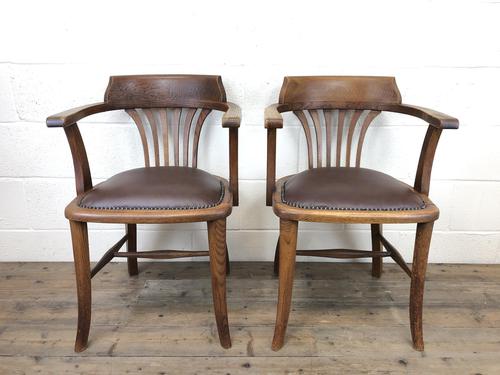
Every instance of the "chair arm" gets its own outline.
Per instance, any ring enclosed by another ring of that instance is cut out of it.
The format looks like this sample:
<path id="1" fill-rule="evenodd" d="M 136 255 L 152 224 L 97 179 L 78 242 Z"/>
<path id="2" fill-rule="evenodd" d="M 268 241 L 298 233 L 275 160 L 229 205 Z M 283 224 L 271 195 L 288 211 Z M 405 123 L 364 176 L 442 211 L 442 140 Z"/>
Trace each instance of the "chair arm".
<path id="1" fill-rule="evenodd" d="M 46 123 L 48 127 L 63 127 L 69 144 L 72 156 L 74 168 L 76 189 L 77 195 L 81 194 L 92 188 L 93 184 L 88 160 L 84 143 L 78 128 L 77 122 L 83 118 L 91 115 L 116 109 L 106 103 L 96 103 L 71 109 L 48 117 Z"/>
<path id="2" fill-rule="evenodd" d="M 241 109 L 238 105 L 233 103 L 227 102 L 228 109 L 227 110 L 224 114 L 222 118 L 222 126 L 226 128 L 237 128 L 240 126 L 241 120 Z"/>
<path id="3" fill-rule="evenodd" d="M 95 114 L 112 110 L 117 109 L 106 103 L 95 103 L 93 104 L 87 105 L 75 108 L 68 110 L 62 112 L 48 117 L 46 123 L 48 127 L 65 127 L 73 124 L 85 117 Z"/>
<path id="4" fill-rule="evenodd" d="M 279 104 L 272 104 L 265 109 L 264 118 L 265 118 L 264 122 L 265 128 L 269 129 L 274 128 L 282 128 L 283 126 L 283 118 L 281 114 L 278 110 L 278 108 Z"/>
<path id="5" fill-rule="evenodd" d="M 422 107 L 412 105 L 404 104 L 399 104 L 395 106 L 390 106 L 389 111 L 410 115 L 421 119 L 427 122 L 431 125 L 437 128 L 444 129 L 458 129 L 459 125 L 459 121 L 455 118 L 440 112 L 430 109 Z"/>

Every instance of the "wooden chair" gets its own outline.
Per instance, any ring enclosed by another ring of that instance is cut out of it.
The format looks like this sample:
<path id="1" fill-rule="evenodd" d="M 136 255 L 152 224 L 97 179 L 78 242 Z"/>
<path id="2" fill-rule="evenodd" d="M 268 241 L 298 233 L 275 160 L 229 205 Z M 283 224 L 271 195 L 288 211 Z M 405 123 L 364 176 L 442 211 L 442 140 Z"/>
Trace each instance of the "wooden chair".
<path id="1" fill-rule="evenodd" d="M 63 127 L 68 140 L 73 158 L 77 197 L 66 206 L 65 215 L 70 222 L 76 274 L 78 301 L 78 327 L 75 346 L 76 353 L 85 350 L 87 346 L 91 317 L 91 278 L 115 257 L 127 257 L 128 271 L 131 276 L 138 274 L 137 258 L 168 259 L 209 255 L 214 308 L 220 343 L 225 348 L 231 347 L 226 304 L 226 274 L 229 270 L 226 240 L 226 217 L 231 213 L 233 205 L 238 205 L 238 128 L 240 124 L 241 112 L 237 105 L 227 102 L 221 77 L 196 75 L 111 76 L 105 95 L 104 102 L 72 109 L 47 118 L 48 127 Z M 137 125 L 144 152 L 145 167 L 122 172 L 93 187 L 86 151 L 76 122 L 89 115 L 112 110 L 125 110 Z M 208 228 L 209 251 L 180 251 L 172 250 L 150 251 L 137 251 L 137 224 L 198 222 L 207 221 Z M 230 175 L 229 182 L 197 168 L 198 144 L 204 121 L 212 110 L 223 111 L 222 126 L 229 129 L 229 155 Z M 125 224 L 126 234 L 108 250 L 94 268 L 90 269 L 87 227 L 88 222 Z M 127 242 L 127 252 L 118 251 Z"/>
<path id="2" fill-rule="evenodd" d="M 296 255 L 335 258 L 372 258 L 372 276 L 381 277 L 383 257 L 390 257 L 411 277 L 410 300 L 410 322 L 414 348 L 420 351 L 424 349 L 422 330 L 422 309 L 425 274 L 433 224 L 439 215 L 439 210 L 428 197 L 432 163 L 442 129 L 458 129 L 458 121 L 450 116 L 431 110 L 401 103 L 401 95 L 393 77 L 326 77 L 285 77 L 278 103 L 270 106 L 265 110 L 265 126 L 268 132 L 267 140 L 267 204 L 280 219 L 280 233 L 275 256 L 275 272 L 279 274 L 279 292 L 275 330 L 272 346 L 273 350 L 279 350 L 283 345 L 290 309 Z M 413 187 L 377 171 L 361 168 L 362 147 L 368 127 L 381 111 L 395 112 L 414 116 L 427 121 L 429 125 L 423 144 Z M 372 251 L 341 249 L 313 250 L 308 251 L 296 250 L 298 221 L 337 223 L 363 223 L 371 225 Z M 282 112 L 293 111 L 302 124 L 308 148 L 308 170 L 275 181 L 276 165 L 276 130 L 283 127 Z M 417 229 L 412 268 L 408 267 L 399 252 L 382 234 L 383 223 L 417 223 Z"/>

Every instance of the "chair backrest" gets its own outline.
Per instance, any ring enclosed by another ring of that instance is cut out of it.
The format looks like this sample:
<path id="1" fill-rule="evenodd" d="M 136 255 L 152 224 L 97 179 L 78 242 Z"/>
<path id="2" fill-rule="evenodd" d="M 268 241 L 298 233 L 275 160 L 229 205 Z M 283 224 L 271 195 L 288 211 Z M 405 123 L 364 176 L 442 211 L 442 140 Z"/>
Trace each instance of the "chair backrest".
<path id="1" fill-rule="evenodd" d="M 129 76 L 111 76 L 105 95 L 104 101 L 116 108 L 125 109 L 137 126 L 141 139 L 146 167 L 153 166 L 169 165 L 197 167 L 197 161 L 198 147 L 201 130 L 205 120 L 212 110 L 227 111 L 225 90 L 220 76 L 198 75 L 133 75 Z"/>
<path id="2" fill-rule="evenodd" d="M 351 167 L 351 161 L 355 160 L 354 166 L 360 167 L 362 148 L 367 129 L 380 111 L 368 109 L 377 104 L 401 104 L 401 96 L 394 77 L 305 76 L 285 77 L 280 93 L 279 102 L 283 111 L 291 110 L 299 119 L 303 127 L 307 144 L 309 168 L 319 167 L 342 166 Z M 352 144 L 357 138 L 356 148 Z M 332 147 L 336 149 L 332 154 Z"/>

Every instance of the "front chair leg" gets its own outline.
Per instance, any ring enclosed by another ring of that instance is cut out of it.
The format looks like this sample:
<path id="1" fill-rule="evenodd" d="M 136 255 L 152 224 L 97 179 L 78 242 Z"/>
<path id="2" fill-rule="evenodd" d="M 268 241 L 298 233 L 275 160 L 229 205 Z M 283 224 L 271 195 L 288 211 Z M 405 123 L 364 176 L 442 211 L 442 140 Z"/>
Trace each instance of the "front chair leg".
<path id="1" fill-rule="evenodd" d="M 282 348 L 286 331 L 290 310 L 295 266 L 298 222 L 296 221 L 289 221 L 280 219 L 279 257 L 279 286 L 277 312 L 274 335 L 272 345 L 272 350 L 276 351 Z"/>
<path id="2" fill-rule="evenodd" d="M 226 219 L 221 219 L 208 222 L 208 232 L 209 248 L 210 266 L 212 285 L 212 289 L 214 308 L 220 343 L 222 347 L 227 349 L 231 347 L 231 342 L 228 323 L 226 296 L 226 265 L 227 261 L 226 256 Z"/>
<path id="3" fill-rule="evenodd" d="M 433 222 L 428 223 L 421 223 L 417 224 L 417 229 L 414 252 L 412 270 L 410 297 L 410 306 L 409 310 L 411 331 L 414 348 L 419 351 L 423 351 L 424 349 L 422 318 L 425 277 L 429 250 L 433 227 Z"/>
<path id="4" fill-rule="evenodd" d="M 127 252 L 137 252 L 137 224 L 126 224 L 127 238 Z M 137 258 L 128 257 L 127 260 L 129 276 L 134 276 L 138 275 L 138 263 Z"/>
<path id="5" fill-rule="evenodd" d="M 75 352 L 82 352 L 87 348 L 91 317 L 91 280 L 89 256 L 89 251 L 87 223 L 82 222 L 70 221 L 70 225 L 72 240 L 77 289 L 78 309 L 78 322 L 76 339 L 75 344 Z"/>

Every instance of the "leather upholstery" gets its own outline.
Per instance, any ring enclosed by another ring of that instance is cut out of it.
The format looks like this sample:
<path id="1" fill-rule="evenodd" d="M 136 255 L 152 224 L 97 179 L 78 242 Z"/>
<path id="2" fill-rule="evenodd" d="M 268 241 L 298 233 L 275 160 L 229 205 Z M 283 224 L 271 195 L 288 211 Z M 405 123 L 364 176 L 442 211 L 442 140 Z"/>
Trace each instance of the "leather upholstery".
<path id="1" fill-rule="evenodd" d="M 281 194 L 283 203 L 296 207 L 308 209 L 389 211 L 400 210 L 416 210 L 425 208 L 425 204 L 420 194 L 408 185 L 388 175 L 374 170 L 362 168 L 333 167 L 331 168 L 318 168 L 307 170 L 289 177 L 284 183 Z"/>
<path id="2" fill-rule="evenodd" d="M 121 210 L 157 210 L 180 209 L 196 209 L 212 207 L 218 205 L 224 197 L 224 185 L 219 178 L 199 169 L 184 167 L 152 167 L 133 169 L 120 173 L 97 185 L 83 195 L 78 204 L 82 208 Z"/>

